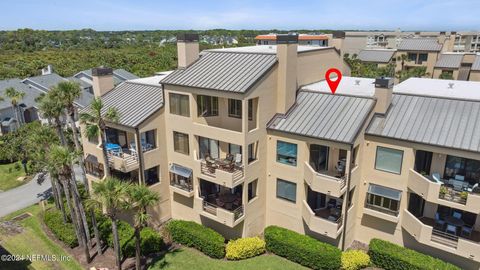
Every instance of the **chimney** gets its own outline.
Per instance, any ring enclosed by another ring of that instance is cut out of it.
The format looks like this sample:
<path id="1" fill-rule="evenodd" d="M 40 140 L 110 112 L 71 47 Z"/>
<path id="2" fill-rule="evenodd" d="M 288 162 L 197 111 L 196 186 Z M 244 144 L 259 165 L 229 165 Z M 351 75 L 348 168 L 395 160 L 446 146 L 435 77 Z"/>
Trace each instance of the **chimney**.
<path id="1" fill-rule="evenodd" d="M 335 47 L 338 51 L 342 52 L 342 56 L 343 56 L 343 52 L 342 49 L 346 34 L 344 31 L 334 31 L 332 34 L 332 39 L 330 43 L 329 42 L 329 46 L 331 46 Z"/>
<path id="2" fill-rule="evenodd" d="M 375 79 L 375 90 L 374 95 L 377 101 L 374 109 L 375 113 L 385 114 L 387 111 L 391 103 L 392 98 L 394 81 L 393 78 L 385 77 L 380 77 Z"/>
<path id="3" fill-rule="evenodd" d="M 50 65 L 46 65 L 48 66 L 44 68 L 42 70 L 42 75 L 48 75 L 53 73 L 53 66 L 49 64 Z"/>
<path id="4" fill-rule="evenodd" d="M 177 42 L 178 64 L 178 68 L 184 68 L 191 64 L 198 59 L 199 55 L 199 35 L 190 33 L 182 33 L 177 35 Z"/>
<path id="5" fill-rule="evenodd" d="M 278 91 L 277 92 L 277 112 L 284 113 L 294 104 L 296 95 L 297 85 L 297 64 L 298 34 L 276 34 L 277 50 L 277 56 L 279 63 L 278 67 L 277 82 Z"/>
<path id="6" fill-rule="evenodd" d="M 93 82 L 92 84 L 95 97 L 100 97 L 102 96 L 114 88 L 113 73 L 113 72 L 112 68 L 101 67 L 97 67 L 92 69 L 92 76 Z"/>

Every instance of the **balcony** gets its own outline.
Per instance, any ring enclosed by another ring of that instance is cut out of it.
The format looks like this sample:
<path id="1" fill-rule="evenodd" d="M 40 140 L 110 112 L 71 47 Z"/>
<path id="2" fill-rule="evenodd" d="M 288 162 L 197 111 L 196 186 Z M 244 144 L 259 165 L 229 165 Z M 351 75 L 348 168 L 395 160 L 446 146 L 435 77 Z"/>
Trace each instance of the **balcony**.
<path id="1" fill-rule="evenodd" d="M 172 177 L 171 176 L 170 184 L 171 190 L 182 195 L 187 197 L 191 197 L 194 195 L 193 188 L 193 183 L 190 181 L 185 180 L 183 179 L 179 179 L 179 180 Z"/>
<path id="2" fill-rule="evenodd" d="M 444 231 L 434 227 L 435 225 L 435 219 L 425 217 L 417 218 L 405 208 L 402 220 L 402 228 L 415 238 L 420 243 L 430 246 L 470 259 L 480 262 L 480 232 L 476 231 L 473 231 L 469 239 L 459 236 L 444 232 Z"/>
<path id="3" fill-rule="evenodd" d="M 427 201 L 434 203 L 445 205 L 474 213 L 480 213 L 480 194 L 476 193 L 477 190 L 466 188 L 462 185 L 465 182 L 452 179 L 450 180 L 442 179 L 434 180 L 434 177 L 423 175 L 410 168 L 408 184 L 408 188 L 410 189 Z"/>
<path id="4" fill-rule="evenodd" d="M 245 216 L 244 209 L 244 204 L 230 210 L 224 208 L 216 204 L 217 203 L 208 202 L 207 199 L 200 197 L 195 197 L 195 203 L 197 208 L 200 212 L 201 215 L 216 221 L 232 228 L 236 226 L 244 220 Z"/>
<path id="5" fill-rule="evenodd" d="M 113 168 L 114 169 L 125 173 L 130 172 L 139 168 L 139 165 L 137 156 L 130 153 L 123 152 L 119 153 L 116 153 L 109 151 L 107 153 L 109 167 Z"/>
<path id="6" fill-rule="evenodd" d="M 371 216 L 389 221 L 394 223 L 398 223 L 400 219 L 398 211 L 394 211 L 381 207 L 371 204 L 366 203 L 364 209 L 363 208 L 363 213 Z"/>
<path id="7" fill-rule="evenodd" d="M 200 171 L 203 177 L 211 182 L 227 187 L 232 188 L 242 183 L 244 179 L 244 169 L 242 165 L 238 164 L 233 161 L 227 161 L 226 159 L 222 159 L 212 160 L 207 158 L 206 160 L 197 160 L 200 165 Z"/>
<path id="8" fill-rule="evenodd" d="M 314 212 L 310 207 L 304 199 L 302 210 L 302 215 L 303 219 L 311 231 L 327 236 L 331 238 L 335 239 L 342 233 L 343 223 L 343 219 L 341 215 L 339 216 L 333 217 L 329 209 L 321 209 Z"/>
<path id="9" fill-rule="evenodd" d="M 332 196 L 339 197 L 345 192 L 346 188 L 346 176 L 340 176 L 336 177 L 334 172 L 322 172 L 324 173 L 317 172 L 312 168 L 308 162 L 305 162 L 304 167 L 304 178 L 306 182 L 310 187 L 313 190 L 317 192 L 328 194 Z"/>

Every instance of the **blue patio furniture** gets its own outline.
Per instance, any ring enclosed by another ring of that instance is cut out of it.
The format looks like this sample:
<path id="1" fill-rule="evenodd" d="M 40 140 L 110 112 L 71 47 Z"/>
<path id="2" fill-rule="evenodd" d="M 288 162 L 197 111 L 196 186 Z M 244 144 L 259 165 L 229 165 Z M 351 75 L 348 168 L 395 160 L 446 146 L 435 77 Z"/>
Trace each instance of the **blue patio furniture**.
<path id="1" fill-rule="evenodd" d="M 473 230 L 472 226 L 467 225 L 463 225 L 465 226 L 462 226 L 462 230 L 461 232 L 462 236 L 470 237 L 472 234 Z"/>
<path id="2" fill-rule="evenodd" d="M 455 211 L 454 211 L 452 216 L 455 218 L 460 219 L 462 218 L 462 213 Z"/>
<path id="3" fill-rule="evenodd" d="M 443 227 L 445 225 L 445 221 L 441 219 L 440 220 L 440 216 L 438 212 L 436 213 L 435 214 L 435 224 L 438 225 L 440 226 L 438 227 Z"/>
<path id="4" fill-rule="evenodd" d="M 453 234 L 453 235 L 457 235 L 457 227 L 453 225 L 447 224 L 446 233 Z"/>

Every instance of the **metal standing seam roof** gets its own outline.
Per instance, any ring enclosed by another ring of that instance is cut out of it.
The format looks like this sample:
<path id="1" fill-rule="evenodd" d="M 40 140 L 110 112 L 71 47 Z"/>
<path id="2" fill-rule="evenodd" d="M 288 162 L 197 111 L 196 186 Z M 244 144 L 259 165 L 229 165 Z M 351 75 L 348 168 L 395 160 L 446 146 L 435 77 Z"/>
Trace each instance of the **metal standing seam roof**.
<path id="1" fill-rule="evenodd" d="M 459 68 L 461 64 L 464 55 L 462 54 L 453 54 L 447 53 L 445 54 L 441 54 L 435 65 L 436 68 Z"/>
<path id="2" fill-rule="evenodd" d="M 275 54 L 247 53 L 225 52 L 206 52 L 197 61 L 184 69 L 177 69 L 160 82 L 166 84 L 225 91 L 239 93 L 244 93 L 250 89 L 260 78 L 276 64 L 277 59 Z"/>
<path id="3" fill-rule="evenodd" d="M 437 39 L 435 38 L 409 38 L 401 40 L 403 41 L 398 45 L 398 50 L 405 51 L 441 51 L 442 47 L 442 44 L 438 43 Z"/>
<path id="4" fill-rule="evenodd" d="M 115 69 L 114 71 L 113 69 L 113 74 L 114 84 L 117 85 L 127 80 L 138 79 L 139 77 L 134 74 L 127 71 L 123 69 Z M 90 69 L 86 69 L 88 70 L 84 70 L 77 73 L 72 77 L 74 77 L 78 78 L 82 74 L 88 78 L 90 80 L 92 80 L 92 70 Z"/>
<path id="5" fill-rule="evenodd" d="M 361 50 L 358 55 L 358 59 L 363 62 L 387 63 L 390 62 L 390 61 L 395 53 L 395 50 Z"/>
<path id="6" fill-rule="evenodd" d="M 353 143 L 359 131 L 364 124 L 376 101 L 371 98 L 340 95 L 335 95 L 302 90 L 298 93 L 296 105 L 285 115 L 278 115 L 271 120 L 268 129 L 305 136 L 351 144 Z"/>
<path id="7" fill-rule="evenodd" d="M 118 124 L 131 127 L 136 127 L 158 110 L 164 105 L 163 92 L 161 85 L 158 86 L 131 82 L 124 82 L 113 89 L 101 97 L 104 106 L 102 112 L 102 114 L 106 113 L 109 108 L 116 108 L 119 114 L 119 120 Z M 89 112 L 89 106 L 83 110 L 80 112 Z"/>
<path id="8" fill-rule="evenodd" d="M 47 91 L 52 87 L 63 81 L 66 81 L 66 79 L 55 73 L 51 73 L 51 74 L 29 77 L 24 80 L 24 83 L 37 87 L 42 88 L 41 90 L 43 90 Z"/>
<path id="9" fill-rule="evenodd" d="M 480 102 L 468 100 L 451 99 L 399 94 L 394 94 L 393 97 L 391 107 L 386 115 L 375 115 L 366 131 L 367 134 L 444 147 L 476 152 L 480 152 Z"/>
<path id="10" fill-rule="evenodd" d="M 480 71 L 480 56 L 478 53 L 475 58 L 474 63 L 473 62 L 471 70 L 476 71 Z"/>

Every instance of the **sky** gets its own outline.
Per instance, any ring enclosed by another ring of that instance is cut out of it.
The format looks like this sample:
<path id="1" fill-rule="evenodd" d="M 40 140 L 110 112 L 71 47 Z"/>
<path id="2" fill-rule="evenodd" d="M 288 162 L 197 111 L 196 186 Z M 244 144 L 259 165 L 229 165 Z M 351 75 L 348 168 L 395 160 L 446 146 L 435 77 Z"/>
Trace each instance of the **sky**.
<path id="1" fill-rule="evenodd" d="M 12 30 L 20 28 L 26 28 L 50 30 L 60 30 L 89 28 L 97 30 L 157 30 L 162 29 L 171 30 L 182 29 L 187 30 L 194 29 L 201 30 L 217 28 L 232 29 L 279 29 L 283 30 L 304 29 L 366 30 L 429 30 L 435 31 L 464 30 L 480 30 L 480 4 L 478 0 L 334 0 L 327 1 L 323 0 L 312 1 L 302 0 L 279 1 L 267 0 L 224 0 L 220 1 L 206 0 L 199 1 L 189 0 L 156 1 L 152 0 L 62 0 L 0 0 L 0 30 Z"/>

